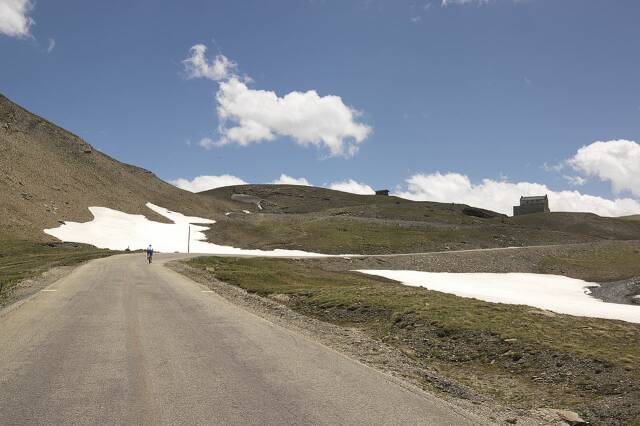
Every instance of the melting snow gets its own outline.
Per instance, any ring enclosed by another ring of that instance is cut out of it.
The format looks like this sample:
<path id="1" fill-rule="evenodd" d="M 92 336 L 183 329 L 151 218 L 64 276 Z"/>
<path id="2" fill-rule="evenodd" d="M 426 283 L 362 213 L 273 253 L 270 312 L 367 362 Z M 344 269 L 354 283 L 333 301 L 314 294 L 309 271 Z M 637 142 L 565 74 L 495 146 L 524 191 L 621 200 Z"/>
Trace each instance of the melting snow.
<path id="1" fill-rule="evenodd" d="M 251 212 L 247 210 L 243 210 L 244 213 L 246 214 L 250 214 Z"/>
<path id="2" fill-rule="evenodd" d="M 591 296 L 587 287 L 599 286 L 597 284 L 562 276 L 542 274 L 520 273 L 440 273 L 400 270 L 359 270 L 358 272 L 379 276 L 401 282 L 406 285 L 422 287 L 463 297 L 474 298 L 488 302 L 527 305 L 564 314 L 599 318 L 623 320 L 640 324 L 640 307 L 636 306 L 604 302 Z"/>
<path id="3" fill-rule="evenodd" d="M 68 222 L 56 228 L 45 229 L 44 232 L 63 241 L 67 241 L 90 244 L 100 248 L 119 250 L 129 248 L 133 250 L 146 248 L 151 243 L 157 252 L 179 252 L 186 253 L 189 231 L 190 227 L 190 249 L 191 253 L 267 256 L 303 257 L 322 256 L 321 254 L 307 252 L 296 250 L 248 250 L 208 243 L 203 232 L 210 228 L 200 224 L 214 224 L 216 221 L 195 217 L 188 217 L 147 202 L 146 206 L 157 213 L 171 220 L 174 223 L 163 223 L 152 221 L 141 215 L 129 214 L 108 208 L 102 207 L 93 207 L 89 208 L 94 217 L 93 221 L 82 223 Z"/>

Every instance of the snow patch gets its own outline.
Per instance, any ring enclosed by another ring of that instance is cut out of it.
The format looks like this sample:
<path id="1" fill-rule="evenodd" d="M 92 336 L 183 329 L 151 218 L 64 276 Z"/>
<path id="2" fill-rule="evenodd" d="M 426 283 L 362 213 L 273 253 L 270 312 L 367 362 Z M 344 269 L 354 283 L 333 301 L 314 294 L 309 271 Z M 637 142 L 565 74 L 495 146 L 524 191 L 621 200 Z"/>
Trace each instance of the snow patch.
<path id="1" fill-rule="evenodd" d="M 555 275 L 524 273 L 439 273 L 404 270 L 358 270 L 358 272 L 382 277 L 397 281 L 409 286 L 424 287 L 428 289 L 456 295 L 462 297 L 473 298 L 489 302 L 526 305 L 563 314 L 598 318 L 622 320 L 640 324 L 640 307 L 622 304 L 608 303 L 590 296 L 587 292 L 589 287 L 597 287 L 598 284 L 562 276 Z"/>
<path id="2" fill-rule="evenodd" d="M 147 202 L 146 207 L 171 220 L 174 223 L 163 223 L 152 221 L 141 215 L 130 214 L 104 207 L 88 207 L 95 219 L 86 223 L 66 222 L 58 227 L 44 230 L 44 232 L 64 241 L 90 244 L 100 248 L 106 248 L 116 250 L 123 250 L 128 247 L 133 250 L 146 248 L 148 244 L 152 244 L 157 252 L 176 252 L 187 253 L 188 241 L 191 253 L 231 255 L 302 257 L 310 257 L 323 256 L 322 254 L 293 250 L 248 250 L 208 243 L 204 231 L 210 229 L 202 224 L 215 224 L 214 220 L 186 216 L 180 213 L 170 211 L 162 207 Z"/>
<path id="3" fill-rule="evenodd" d="M 244 213 L 247 214 L 251 214 L 251 212 L 247 210 L 243 210 Z"/>

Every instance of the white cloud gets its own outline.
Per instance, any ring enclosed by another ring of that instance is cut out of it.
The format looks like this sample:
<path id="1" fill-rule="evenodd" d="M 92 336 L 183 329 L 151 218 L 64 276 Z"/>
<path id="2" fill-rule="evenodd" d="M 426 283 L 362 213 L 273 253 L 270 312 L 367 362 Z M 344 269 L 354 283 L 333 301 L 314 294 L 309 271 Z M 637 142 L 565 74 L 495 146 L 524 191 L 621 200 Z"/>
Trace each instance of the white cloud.
<path id="1" fill-rule="evenodd" d="M 288 137 L 301 146 L 312 146 L 327 149 L 330 156 L 351 156 L 356 153 L 360 145 L 370 134 L 372 130 L 369 126 L 357 121 L 360 113 L 344 103 L 341 97 L 332 95 L 320 96 L 314 89 L 305 92 L 293 91 L 281 97 L 272 91 L 251 89 L 247 86 L 248 79 L 239 77 L 235 72 L 237 65 L 220 54 L 211 62 L 205 56 L 206 49 L 205 45 L 196 45 L 191 48 L 191 56 L 183 62 L 188 78 L 204 77 L 220 82 L 217 98 L 218 127 L 219 139 L 215 141 L 209 139 L 201 141 L 200 146 L 209 147 L 236 144 L 243 146 L 273 140 L 277 137 Z"/>
<path id="2" fill-rule="evenodd" d="M 640 144 L 627 140 L 611 140 L 609 141 L 598 141 L 579 149 L 574 157 L 566 161 L 572 168 L 589 176 L 594 176 L 603 181 L 609 181 L 614 192 L 618 193 L 627 190 L 636 196 L 640 196 Z"/>
<path id="3" fill-rule="evenodd" d="M 279 178 L 271 182 L 273 184 L 281 184 L 294 185 L 311 186 L 311 185 L 307 179 L 302 177 L 300 178 L 296 178 L 289 176 L 285 174 L 281 174 Z"/>
<path id="4" fill-rule="evenodd" d="M 319 96 L 315 90 L 304 92 L 290 92 L 281 98 L 271 91 L 249 89 L 247 85 L 236 78 L 221 82 L 217 96 L 221 138 L 218 143 L 222 145 L 234 143 L 244 146 L 267 140 L 272 140 L 277 136 L 291 137 L 298 145 L 323 147 L 329 150 L 331 156 L 343 155 L 350 156 L 356 152 L 358 147 L 371 132 L 369 127 L 356 121 L 357 112 L 344 104 L 339 96 Z"/>
<path id="5" fill-rule="evenodd" d="M 179 188 L 192 192 L 199 192 L 220 187 L 236 185 L 242 185 L 248 183 L 241 179 L 232 175 L 224 174 L 226 175 L 214 176 L 198 176 L 191 180 L 180 178 L 168 182 Z"/>
<path id="6" fill-rule="evenodd" d="M 640 202 L 629 198 L 616 199 L 612 200 L 600 197 L 583 194 L 577 191 L 553 191 L 543 184 L 524 182 L 515 183 L 485 179 L 478 183 L 473 184 L 467 176 L 456 173 L 442 174 L 438 172 L 431 174 L 417 174 L 406 180 L 408 187 L 406 191 L 394 194 L 407 199 L 462 203 L 507 214 L 512 214 L 512 206 L 518 203 L 520 196 L 539 195 L 548 194 L 551 211 L 591 212 L 604 216 L 620 216 L 640 213 Z"/>
<path id="7" fill-rule="evenodd" d="M 49 53 L 55 48 L 56 44 L 56 43 L 55 39 L 51 38 L 48 39 L 47 53 Z"/>
<path id="8" fill-rule="evenodd" d="M 570 185 L 575 186 L 580 186 L 584 185 L 587 181 L 587 179 L 583 177 L 579 176 L 563 175 L 563 177 Z"/>
<path id="9" fill-rule="evenodd" d="M 200 139 L 197 144 L 203 148 L 208 149 L 210 149 L 216 146 L 216 142 L 213 139 L 207 137 Z"/>
<path id="10" fill-rule="evenodd" d="M 546 162 L 542 164 L 542 169 L 548 172 L 559 172 L 563 170 L 565 166 L 564 162 L 559 162 L 554 164 L 550 164 Z"/>
<path id="11" fill-rule="evenodd" d="M 31 0 L 0 0 L 0 33 L 4 34 L 8 36 L 21 38 L 30 35 L 30 28 L 34 23 L 33 19 L 28 16 L 33 8 L 33 4 Z"/>
<path id="12" fill-rule="evenodd" d="M 329 189 L 335 190 L 357 194 L 364 195 L 372 195 L 376 193 L 373 188 L 368 185 L 358 182 L 352 179 L 347 179 L 349 180 L 338 182 L 334 182 L 329 185 Z"/>
<path id="13" fill-rule="evenodd" d="M 207 47 L 202 44 L 197 44 L 191 47 L 190 52 L 191 56 L 182 61 L 186 72 L 187 78 L 205 78 L 218 81 L 228 78 L 236 72 L 237 64 L 221 54 L 215 56 L 214 60 L 210 63 L 206 56 Z"/>

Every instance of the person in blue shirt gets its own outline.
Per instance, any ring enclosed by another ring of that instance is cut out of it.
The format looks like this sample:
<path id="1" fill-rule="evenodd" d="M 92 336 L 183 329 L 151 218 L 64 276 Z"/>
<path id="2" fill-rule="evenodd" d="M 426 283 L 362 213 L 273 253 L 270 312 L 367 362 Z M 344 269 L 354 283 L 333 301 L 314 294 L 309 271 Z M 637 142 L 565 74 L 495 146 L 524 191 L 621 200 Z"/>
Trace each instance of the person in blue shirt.
<path id="1" fill-rule="evenodd" d="M 151 244 L 150 243 L 146 250 L 146 254 L 149 265 L 150 264 L 152 263 L 153 249 Z"/>

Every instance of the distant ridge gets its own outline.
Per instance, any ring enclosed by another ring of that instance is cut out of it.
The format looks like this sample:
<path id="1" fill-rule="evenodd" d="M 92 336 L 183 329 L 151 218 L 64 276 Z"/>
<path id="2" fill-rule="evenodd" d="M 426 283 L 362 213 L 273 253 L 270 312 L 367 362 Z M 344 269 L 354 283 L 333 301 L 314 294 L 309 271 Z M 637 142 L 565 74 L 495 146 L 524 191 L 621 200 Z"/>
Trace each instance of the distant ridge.
<path id="1" fill-rule="evenodd" d="M 640 222 L 602 217 L 588 213 L 540 213 L 514 217 L 462 204 L 421 201 L 412 201 L 393 196 L 377 195 L 359 195 L 322 188 L 294 185 L 249 184 L 218 188 L 198 193 L 221 202 L 232 198 L 240 200 L 236 194 L 242 194 L 246 203 L 235 209 L 247 209 L 259 214 L 230 215 L 206 232 L 210 241 L 246 248 L 270 249 L 275 248 L 299 249 L 325 253 L 353 253 L 382 254 L 498 247 L 576 243 L 612 239 L 627 240 L 640 238 Z"/>

